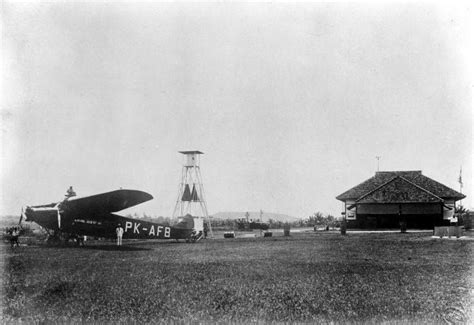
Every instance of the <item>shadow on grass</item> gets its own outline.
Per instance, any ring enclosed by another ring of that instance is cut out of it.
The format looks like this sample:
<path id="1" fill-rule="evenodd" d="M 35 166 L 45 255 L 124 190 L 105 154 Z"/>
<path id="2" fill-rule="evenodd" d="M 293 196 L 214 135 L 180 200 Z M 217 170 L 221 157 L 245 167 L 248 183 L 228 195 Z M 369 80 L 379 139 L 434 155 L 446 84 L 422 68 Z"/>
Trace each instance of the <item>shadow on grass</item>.
<path id="1" fill-rule="evenodd" d="M 46 249 L 72 249 L 91 250 L 114 251 L 148 251 L 152 249 L 146 248 L 142 247 L 125 245 L 123 246 L 118 246 L 114 244 L 92 244 L 80 246 L 76 245 L 53 245 L 44 244 L 35 246 L 40 247 Z"/>
<path id="2" fill-rule="evenodd" d="M 150 249 L 151 248 L 146 248 L 134 246 L 127 246 L 107 245 L 85 245 L 80 247 L 82 249 L 96 250 L 111 251 L 149 251 Z"/>

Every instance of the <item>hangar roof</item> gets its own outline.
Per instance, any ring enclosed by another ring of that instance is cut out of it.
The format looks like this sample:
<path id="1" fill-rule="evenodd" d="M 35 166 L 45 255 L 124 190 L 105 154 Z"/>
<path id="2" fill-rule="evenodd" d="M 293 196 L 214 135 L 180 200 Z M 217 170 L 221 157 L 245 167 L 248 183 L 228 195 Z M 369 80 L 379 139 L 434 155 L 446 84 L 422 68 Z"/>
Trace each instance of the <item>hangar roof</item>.
<path id="1" fill-rule="evenodd" d="M 341 201 L 356 200 L 364 196 L 396 178 L 400 177 L 439 197 L 445 199 L 450 199 L 459 200 L 465 198 L 465 195 L 454 190 L 426 176 L 422 175 L 422 171 L 416 170 L 418 171 L 386 171 L 376 172 L 375 176 L 374 176 L 354 187 L 337 196 L 336 199 Z"/>

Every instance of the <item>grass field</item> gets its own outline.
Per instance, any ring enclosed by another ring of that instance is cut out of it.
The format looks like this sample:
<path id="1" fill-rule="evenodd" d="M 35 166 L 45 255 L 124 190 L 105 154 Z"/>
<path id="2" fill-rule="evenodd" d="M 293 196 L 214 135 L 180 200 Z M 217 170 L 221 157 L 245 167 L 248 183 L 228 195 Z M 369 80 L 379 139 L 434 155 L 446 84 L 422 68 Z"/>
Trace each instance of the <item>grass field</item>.
<path id="1" fill-rule="evenodd" d="M 124 323 L 217 322 L 311 322 L 324 323 L 337 322 L 466 323 L 471 322 L 474 287 L 472 268 L 474 241 L 432 239 L 428 233 L 396 234 L 376 234 L 300 233 L 287 237 L 224 239 L 205 240 L 195 244 L 168 242 L 128 242 L 119 250 L 110 242 L 89 243 L 84 248 L 66 247 L 24 246 L 13 249 L 5 245 L 1 246 L 3 272 L 2 301 L 2 322 L 120 322 Z"/>

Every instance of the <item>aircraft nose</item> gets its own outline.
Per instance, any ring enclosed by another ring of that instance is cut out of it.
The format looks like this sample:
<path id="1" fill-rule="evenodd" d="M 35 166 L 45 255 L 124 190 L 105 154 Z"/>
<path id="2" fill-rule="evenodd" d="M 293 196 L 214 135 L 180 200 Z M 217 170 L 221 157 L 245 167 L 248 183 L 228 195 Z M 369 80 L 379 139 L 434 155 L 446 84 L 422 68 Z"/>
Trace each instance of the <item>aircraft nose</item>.
<path id="1" fill-rule="evenodd" d="M 24 212 L 24 214 L 25 220 L 30 221 L 32 220 L 33 211 L 31 207 L 27 206 Z"/>

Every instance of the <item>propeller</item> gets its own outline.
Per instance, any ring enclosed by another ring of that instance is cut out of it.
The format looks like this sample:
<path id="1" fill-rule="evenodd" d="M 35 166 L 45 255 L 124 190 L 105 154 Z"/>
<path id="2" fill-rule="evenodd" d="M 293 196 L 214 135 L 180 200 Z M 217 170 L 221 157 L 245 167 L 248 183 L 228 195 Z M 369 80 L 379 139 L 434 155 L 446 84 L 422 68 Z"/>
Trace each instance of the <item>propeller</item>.
<path id="1" fill-rule="evenodd" d="M 61 215 L 59 209 L 56 209 L 57 213 L 58 225 L 58 229 L 61 229 Z"/>
<path id="2" fill-rule="evenodd" d="M 60 204 L 61 202 L 57 203 L 59 204 L 56 204 L 54 208 L 56 209 L 57 213 L 58 229 L 61 229 L 61 219 L 60 208 Z"/>
<path id="3" fill-rule="evenodd" d="M 24 210 L 24 206 L 23 208 L 22 206 L 21 211 L 19 222 L 18 224 L 21 225 L 21 224 L 24 218 L 25 220 L 26 218 Z"/>

